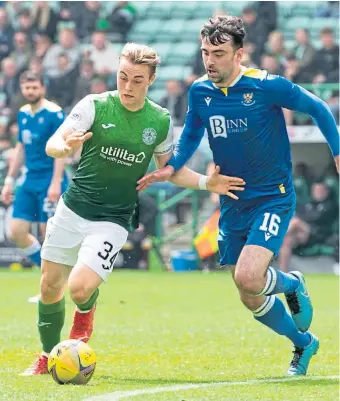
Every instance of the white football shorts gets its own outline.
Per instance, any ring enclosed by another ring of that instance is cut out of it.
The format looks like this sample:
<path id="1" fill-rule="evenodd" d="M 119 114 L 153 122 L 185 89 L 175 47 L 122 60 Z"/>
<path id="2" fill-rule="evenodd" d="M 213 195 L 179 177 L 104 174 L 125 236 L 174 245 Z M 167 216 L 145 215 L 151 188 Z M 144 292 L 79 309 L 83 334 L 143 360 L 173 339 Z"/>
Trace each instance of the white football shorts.
<path id="1" fill-rule="evenodd" d="M 79 216 L 67 207 L 62 198 L 60 198 L 54 216 L 49 219 L 47 223 L 46 235 L 41 254 L 42 259 L 66 265 L 72 267 L 80 263 L 84 264 L 94 271 L 105 281 L 106 281 L 113 268 L 115 260 L 120 250 L 126 242 L 128 234 L 127 230 L 119 225 L 112 222 L 96 221 L 89 221 Z"/>

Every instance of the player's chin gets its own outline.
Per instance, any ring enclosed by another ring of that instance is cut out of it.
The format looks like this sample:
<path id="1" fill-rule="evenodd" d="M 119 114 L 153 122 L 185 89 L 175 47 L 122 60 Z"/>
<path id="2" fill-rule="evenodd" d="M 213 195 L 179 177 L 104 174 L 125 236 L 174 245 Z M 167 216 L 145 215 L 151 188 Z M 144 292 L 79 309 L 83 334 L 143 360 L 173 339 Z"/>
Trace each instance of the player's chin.
<path id="1" fill-rule="evenodd" d="M 221 80 L 220 76 L 213 74 L 213 75 L 208 73 L 208 76 L 209 80 L 213 82 L 214 83 L 220 83 L 221 81 Z"/>

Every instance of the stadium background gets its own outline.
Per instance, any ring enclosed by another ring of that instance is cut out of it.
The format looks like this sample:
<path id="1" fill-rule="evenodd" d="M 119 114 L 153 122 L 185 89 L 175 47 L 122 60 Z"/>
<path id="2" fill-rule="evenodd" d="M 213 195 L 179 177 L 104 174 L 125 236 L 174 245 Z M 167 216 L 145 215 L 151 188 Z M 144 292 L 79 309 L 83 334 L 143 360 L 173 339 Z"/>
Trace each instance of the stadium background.
<path id="1" fill-rule="evenodd" d="M 238 15 L 244 19 L 247 32 L 243 65 L 267 69 L 270 73 L 278 73 L 304 86 L 325 100 L 330 106 L 339 124 L 339 94 L 338 90 L 339 70 L 339 2 L 251 2 L 243 1 L 197 2 L 158 1 L 112 2 L 33 2 L 18 1 L 14 2 L 0 2 L 0 58 L 1 62 L 0 95 L 0 187 L 3 183 L 17 134 L 16 115 L 24 100 L 19 92 L 18 77 L 25 68 L 42 73 L 47 87 L 48 99 L 56 102 L 68 112 L 76 102 L 89 93 L 97 93 L 114 89 L 120 51 L 126 40 L 150 45 L 158 51 L 162 59 L 157 78 L 149 93 L 150 98 L 170 110 L 176 126 L 176 133 L 180 132 L 187 107 L 186 92 L 191 83 L 204 73 L 199 48 L 199 30 L 209 16 L 220 14 Z M 315 257 L 298 262 L 301 269 L 320 268 L 324 271 L 331 271 L 338 240 L 338 182 L 330 152 L 319 131 L 308 117 L 285 111 L 292 147 L 298 203 L 303 207 L 310 201 L 313 182 L 321 180 L 330 188 L 330 195 L 334 200 L 334 212 L 331 223 L 332 227 L 331 242 L 327 238 L 307 249 L 299 250 L 299 254 Z M 171 233 L 176 241 L 162 247 L 163 258 L 167 259 L 173 249 L 191 248 L 191 231 L 185 232 L 176 243 L 177 234 L 183 224 L 192 222 L 191 193 L 165 212 L 161 212 L 153 191 L 144 197 L 144 224 L 142 230 L 133 236 L 128 246 L 142 249 L 147 234 L 159 236 Z M 10 246 L 7 235 L 7 229 L 11 211 L 0 207 L 0 266 L 22 259 L 21 255 Z M 191 162 L 191 166 L 202 173 L 210 167 L 211 157 L 205 140 Z M 200 212 L 206 218 L 214 212 L 217 197 L 201 196 L 197 200 Z M 149 263 L 145 255 L 133 256 L 133 252 L 127 257 L 136 262 L 134 267 L 146 268 Z M 167 200 L 181 191 L 170 184 L 159 187 Z M 71 176 L 77 160 L 70 160 L 69 172 Z M 326 256 L 320 264 L 320 255 Z"/>

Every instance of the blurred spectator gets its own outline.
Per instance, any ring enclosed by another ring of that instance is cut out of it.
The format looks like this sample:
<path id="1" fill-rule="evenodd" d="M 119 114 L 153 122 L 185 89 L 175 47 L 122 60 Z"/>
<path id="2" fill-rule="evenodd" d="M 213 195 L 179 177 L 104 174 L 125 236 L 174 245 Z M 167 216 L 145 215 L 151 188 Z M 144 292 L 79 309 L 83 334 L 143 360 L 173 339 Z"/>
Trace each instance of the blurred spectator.
<path id="1" fill-rule="evenodd" d="M 27 68 L 35 74 L 40 75 L 44 75 L 43 63 L 42 62 L 38 57 L 32 57 Z"/>
<path id="2" fill-rule="evenodd" d="M 261 69 L 267 70 L 269 72 L 267 73 L 278 75 L 283 75 L 283 69 L 282 67 L 279 63 L 276 57 L 270 54 L 265 54 L 262 56 L 261 63 Z"/>
<path id="3" fill-rule="evenodd" d="M 14 31 L 8 21 L 8 16 L 6 11 L 4 8 L 0 8 L 0 62 L 3 58 L 7 57 L 10 53 L 12 48 L 12 43 Z"/>
<path id="4" fill-rule="evenodd" d="M 92 34 L 92 45 L 89 57 L 93 61 L 95 73 L 99 75 L 105 76 L 116 73 L 118 68 L 119 60 L 119 55 L 116 51 L 114 47 L 106 38 L 106 33 L 101 31 L 97 31 Z"/>
<path id="5" fill-rule="evenodd" d="M 304 162 L 300 162 L 295 165 L 295 166 L 293 175 L 296 177 L 303 178 L 308 186 L 308 187 L 311 186 L 313 179 L 314 181 L 314 176 L 313 172 L 309 166 L 305 163 Z M 334 164 L 333 162 L 332 165 Z"/>
<path id="6" fill-rule="evenodd" d="M 96 28 L 96 23 L 99 18 L 100 14 L 100 1 L 85 1 L 82 7 L 77 9 L 77 13 L 75 17 L 76 27 L 77 36 L 81 39 L 88 38 Z"/>
<path id="7" fill-rule="evenodd" d="M 84 1 L 62 1 L 58 4 L 60 4 L 60 9 L 59 16 L 58 16 L 60 20 L 66 22 L 71 21 L 75 21 L 78 13 L 80 8 L 81 10 L 84 6 Z"/>
<path id="8" fill-rule="evenodd" d="M 202 76 L 206 73 L 204 65 L 202 59 L 202 55 L 201 46 L 200 44 L 196 45 L 198 46 L 192 62 L 191 64 L 192 68 L 191 74 L 186 79 L 186 83 L 188 87 L 197 79 Z"/>
<path id="9" fill-rule="evenodd" d="M 85 59 L 80 66 L 79 76 L 77 80 L 74 99 L 72 104 L 75 104 L 81 100 L 84 97 L 90 93 L 91 93 L 91 82 L 96 76 L 95 74 L 93 61 L 88 59 Z"/>
<path id="10" fill-rule="evenodd" d="M 44 35 L 37 35 L 35 36 L 34 45 L 34 55 L 42 60 L 45 56 L 47 52 L 50 48 L 52 44 L 51 40 L 48 36 Z"/>
<path id="11" fill-rule="evenodd" d="M 299 215 L 295 216 L 291 221 L 278 257 L 279 266 L 282 271 L 288 271 L 293 249 L 299 246 L 310 246 L 325 242 L 325 240 L 333 234 L 333 230 L 332 226 L 337 213 L 337 204 L 331 196 L 327 186 L 323 183 L 319 182 L 313 184 L 311 194 L 313 199 L 300 210 Z"/>
<path id="12" fill-rule="evenodd" d="M 7 128 L 8 136 L 9 140 L 13 147 L 14 146 L 15 146 L 18 136 L 18 130 L 19 132 L 17 121 L 10 122 Z"/>
<path id="13" fill-rule="evenodd" d="M 76 83 L 77 71 L 75 67 L 72 70 L 70 67 L 70 61 L 68 56 L 65 52 L 58 55 L 57 67 L 58 71 L 54 76 L 49 78 L 48 95 L 51 101 L 55 102 L 64 109 L 71 107 L 73 101 Z"/>
<path id="14" fill-rule="evenodd" d="M 32 51 L 31 46 L 27 38 L 27 33 L 18 31 L 14 35 L 13 39 L 14 49 L 11 53 L 10 56 L 14 61 L 16 63 L 16 67 L 19 75 L 23 70 L 27 69 L 28 64 L 32 55 Z"/>
<path id="15" fill-rule="evenodd" d="M 4 181 L 7 175 L 10 155 L 13 151 L 12 145 L 9 139 L 7 133 L 6 135 L 7 121 L 2 116 L 0 119 L 0 188 L 1 190 L 4 184 Z"/>
<path id="16" fill-rule="evenodd" d="M 35 1 L 32 6 L 31 13 L 32 24 L 35 26 L 35 29 L 38 34 L 48 36 L 52 40 L 54 40 L 56 34 L 57 28 L 58 18 L 52 7 L 50 5 L 48 1 Z"/>
<path id="17" fill-rule="evenodd" d="M 56 77 L 60 74 L 60 70 L 58 66 L 58 61 L 60 54 L 66 54 L 68 57 L 68 66 L 69 70 L 73 70 L 77 65 L 80 59 L 80 51 L 77 43 L 77 39 L 73 30 L 68 28 L 65 28 L 59 31 L 59 43 L 52 45 L 46 54 L 43 62 L 44 68 L 46 72 L 49 77 Z"/>
<path id="18" fill-rule="evenodd" d="M 126 41 L 126 36 L 128 32 L 133 24 L 136 16 L 136 10 L 132 3 L 128 1 L 118 1 L 115 6 L 111 14 L 108 19 L 111 24 L 110 32 L 115 33 L 121 35 L 116 41 Z"/>
<path id="19" fill-rule="evenodd" d="M 255 50 L 255 46 L 254 43 L 246 41 L 244 44 L 243 49 L 244 47 L 244 57 L 241 64 L 247 66 L 245 67 L 258 68 L 258 64 L 253 60 L 253 55 Z"/>
<path id="20" fill-rule="evenodd" d="M 315 67 L 316 51 L 310 41 L 310 38 L 308 30 L 303 28 L 298 28 L 295 32 L 295 38 L 297 45 L 293 48 L 293 53 L 298 61 L 298 65 L 301 76 L 306 77 L 305 82 L 312 82 L 312 75 L 314 75 Z"/>
<path id="21" fill-rule="evenodd" d="M 320 39 L 322 44 L 322 48 L 317 52 L 316 64 L 317 74 L 312 83 L 322 83 L 326 82 L 331 83 L 339 83 L 339 47 L 334 41 L 334 37 L 332 28 L 323 28 L 320 33 Z"/>
<path id="22" fill-rule="evenodd" d="M 19 12 L 18 21 L 18 25 L 17 30 L 26 33 L 27 36 L 29 41 L 32 42 L 36 31 L 36 27 L 32 25 L 34 24 L 32 19 L 30 10 L 26 8 L 24 8 Z"/>
<path id="23" fill-rule="evenodd" d="M 248 53 L 244 53 L 242 60 L 242 65 L 248 68 L 258 68 L 258 67 L 252 60 L 249 54 Z"/>
<path id="24" fill-rule="evenodd" d="M 299 62 L 294 54 L 287 56 L 287 57 L 284 70 L 284 77 L 291 81 L 295 83 L 307 83 L 312 81 L 313 77 L 313 75 L 309 73 L 305 70 L 300 68 L 299 63 Z"/>
<path id="25" fill-rule="evenodd" d="M 90 93 L 93 94 L 100 94 L 109 90 L 108 89 L 106 82 L 102 79 L 100 78 L 96 78 L 92 80 L 90 88 Z"/>
<path id="26" fill-rule="evenodd" d="M 252 58 L 256 64 L 259 64 L 261 56 L 264 50 L 264 45 L 266 42 L 268 35 L 268 28 L 266 24 L 261 20 L 258 17 L 255 9 L 251 7 L 247 7 L 243 9 L 242 16 L 246 32 L 246 38 L 247 42 L 251 42 L 254 48 L 252 54 Z"/>
<path id="27" fill-rule="evenodd" d="M 256 10 L 258 19 L 264 24 L 267 26 L 267 34 L 268 34 L 273 31 L 276 30 L 277 18 L 277 2 L 273 1 L 259 1 L 254 3 L 254 6 Z"/>
<path id="28" fill-rule="evenodd" d="M 318 17 L 322 17 L 339 18 L 339 2 L 337 1 L 328 1 L 327 3 L 323 2 L 322 6 L 319 6 L 316 11 L 315 16 Z"/>
<path id="29" fill-rule="evenodd" d="M 160 104 L 163 107 L 167 108 L 169 111 L 175 126 L 183 126 L 187 108 L 187 100 L 186 95 L 183 90 L 181 82 L 174 80 L 168 80 L 167 83 L 167 93 L 164 98 L 161 99 Z"/>
<path id="30" fill-rule="evenodd" d="M 140 225 L 141 225 L 140 229 L 144 232 L 145 236 L 148 235 L 154 235 L 155 233 L 156 226 L 157 204 L 154 198 L 147 194 L 143 192 L 139 194 L 140 212 Z"/>
<path id="31" fill-rule="evenodd" d="M 14 30 L 18 30 L 19 24 L 19 15 L 22 10 L 26 8 L 26 5 L 24 1 L 6 1 L 6 10 L 10 24 L 13 28 Z"/>
<path id="32" fill-rule="evenodd" d="M 18 91 L 19 87 L 19 81 L 15 62 L 12 58 L 8 57 L 3 59 L 1 63 L 2 76 L 2 80 L 1 84 L 2 90 L 6 95 L 6 106 L 10 105 L 12 98 Z"/>
<path id="33" fill-rule="evenodd" d="M 284 39 L 282 32 L 274 31 L 269 34 L 268 40 L 265 47 L 266 47 L 266 52 L 269 53 L 274 56 L 281 65 L 286 61 L 286 57 L 288 53 L 286 49 L 285 50 Z"/>
<path id="34" fill-rule="evenodd" d="M 293 184 L 295 189 L 296 197 L 296 213 L 299 213 L 301 207 L 304 208 L 309 201 L 310 197 L 310 189 L 313 178 L 312 174 L 309 167 L 306 163 L 300 162 L 302 163 L 297 163 L 294 169 L 293 178 Z"/>

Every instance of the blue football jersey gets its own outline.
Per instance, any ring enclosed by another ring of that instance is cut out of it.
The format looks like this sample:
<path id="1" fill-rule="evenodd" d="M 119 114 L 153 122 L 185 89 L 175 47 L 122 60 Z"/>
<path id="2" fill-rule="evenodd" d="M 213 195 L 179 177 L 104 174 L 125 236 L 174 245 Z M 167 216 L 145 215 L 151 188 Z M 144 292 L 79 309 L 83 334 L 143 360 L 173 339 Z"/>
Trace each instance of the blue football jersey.
<path id="1" fill-rule="evenodd" d="M 183 166 L 196 150 L 205 132 L 207 133 L 215 164 L 220 166 L 222 175 L 242 177 L 246 181 L 245 192 L 236 192 L 240 199 L 247 199 L 265 195 L 281 194 L 293 190 L 292 177 L 292 165 L 289 139 L 283 113 L 282 107 L 311 114 L 328 141 L 334 155 L 339 154 L 339 136 L 334 118 L 325 103 L 312 94 L 282 77 L 271 75 L 263 70 L 242 67 L 241 72 L 231 85 L 226 88 L 217 87 L 205 76 L 193 83 L 189 91 L 188 100 L 189 105 L 184 128 L 173 156 L 168 163 L 177 169 Z"/>
<path id="2" fill-rule="evenodd" d="M 42 175 L 51 176 L 54 166 L 54 159 L 48 156 L 47 155 L 45 149 L 47 141 L 55 132 L 64 120 L 65 116 L 63 110 L 57 105 L 49 101 L 45 100 L 41 109 L 32 114 L 31 107 L 29 104 L 24 106 L 19 110 L 17 118 L 19 131 L 18 136 L 18 141 L 23 143 L 25 151 L 25 165 L 27 169 L 27 178 L 41 177 Z"/>

